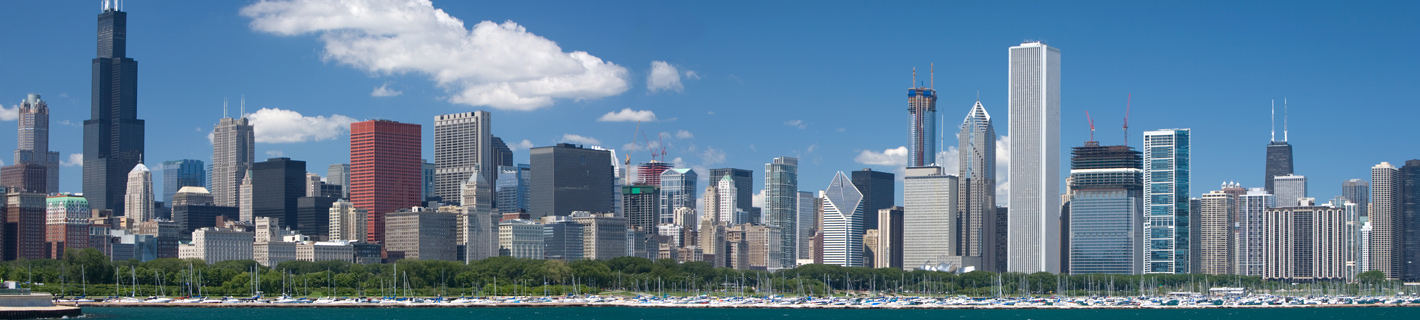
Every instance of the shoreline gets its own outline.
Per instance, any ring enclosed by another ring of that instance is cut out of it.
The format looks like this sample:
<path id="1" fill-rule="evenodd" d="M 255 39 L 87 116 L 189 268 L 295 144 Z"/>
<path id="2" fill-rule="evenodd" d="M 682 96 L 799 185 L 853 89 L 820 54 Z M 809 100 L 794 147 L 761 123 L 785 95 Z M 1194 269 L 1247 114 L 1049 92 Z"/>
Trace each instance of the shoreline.
<path id="1" fill-rule="evenodd" d="M 1039 309 L 1078 310 L 1113 309 L 1124 310 L 1159 309 L 1278 309 L 1305 308 L 1395 308 L 1420 307 L 1420 304 L 1313 304 L 1291 305 L 1187 305 L 1167 306 L 1157 305 L 1151 306 L 1129 305 L 1121 306 L 997 305 L 802 305 L 750 304 L 651 304 L 620 302 L 586 303 L 557 302 L 497 303 L 388 303 L 364 304 L 254 303 L 147 303 L 103 302 L 79 302 L 62 306 L 116 308 L 349 308 L 353 309 L 386 308 L 575 308 L 602 307 L 657 308 L 705 309 L 817 309 L 908 310 L 989 310 L 993 309 L 1008 310 Z"/>

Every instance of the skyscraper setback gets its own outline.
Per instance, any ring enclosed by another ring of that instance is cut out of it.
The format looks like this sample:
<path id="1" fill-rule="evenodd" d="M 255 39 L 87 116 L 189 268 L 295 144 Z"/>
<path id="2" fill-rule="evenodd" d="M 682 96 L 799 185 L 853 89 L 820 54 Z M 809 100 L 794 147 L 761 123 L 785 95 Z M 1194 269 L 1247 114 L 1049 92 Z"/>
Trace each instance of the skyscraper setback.
<path id="1" fill-rule="evenodd" d="M 1007 270 L 1014 272 L 1060 272 L 1060 242 L 1059 213 L 1061 209 L 1059 188 L 1060 84 L 1060 50 L 1040 42 L 1025 42 L 1009 49 L 1009 96 L 1010 176 L 1007 247 Z"/>
<path id="2" fill-rule="evenodd" d="M 916 79 L 916 72 L 914 68 L 913 75 L 913 87 L 908 90 L 908 111 L 910 116 L 909 167 L 916 167 L 929 165 L 936 162 L 936 106 L 937 96 L 934 88 L 921 86 Z"/>
<path id="3" fill-rule="evenodd" d="M 213 131 L 213 142 L 211 182 L 215 205 L 236 207 L 241 202 L 239 188 L 246 173 L 253 166 L 255 148 L 254 127 L 243 113 L 237 118 L 226 117 L 225 102 L 224 104 L 224 118 L 220 119 Z M 244 112 L 245 99 L 243 97 L 240 112 Z"/>
<path id="4" fill-rule="evenodd" d="M 986 256 L 985 251 L 993 249 L 993 239 L 984 231 L 995 230 L 988 225 L 991 221 L 995 221 L 996 209 L 996 140 L 994 128 L 991 118 L 981 103 L 977 100 L 964 120 L 957 135 L 959 146 L 957 210 L 961 211 L 962 229 L 957 231 L 957 252 L 963 256 Z M 982 270 L 997 270 L 990 261 L 983 261 Z"/>
<path id="5" fill-rule="evenodd" d="M 127 14 L 114 6 L 105 6 L 98 18 L 97 57 L 92 60 L 91 95 L 91 119 L 84 121 L 83 178 L 83 192 L 92 210 L 112 209 L 116 216 L 123 216 L 122 198 L 126 191 L 127 173 L 138 164 L 144 151 L 144 120 L 137 119 L 137 62 L 126 56 L 126 34 Z"/>

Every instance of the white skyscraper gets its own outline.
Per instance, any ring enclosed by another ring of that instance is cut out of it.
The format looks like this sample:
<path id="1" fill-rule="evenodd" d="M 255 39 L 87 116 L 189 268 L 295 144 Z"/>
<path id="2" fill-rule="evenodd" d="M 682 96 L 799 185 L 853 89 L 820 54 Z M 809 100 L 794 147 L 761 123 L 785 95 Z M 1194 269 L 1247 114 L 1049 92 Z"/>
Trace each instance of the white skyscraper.
<path id="1" fill-rule="evenodd" d="M 1300 198 L 1307 198 L 1307 184 L 1306 177 L 1301 175 L 1289 174 L 1290 175 L 1276 176 L 1274 179 L 1274 189 L 1276 192 L 1277 203 L 1276 208 L 1300 206 Z"/>
<path id="2" fill-rule="evenodd" d="M 823 249 L 823 264 L 857 267 L 864 266 L 863 247 L 863 195 L 841 170 L 832 181 L 829 187 L 823 191 Z"/>
<path id="3" fill-rule="evenodd" d="M 460 189 L 471 173 L 482 172 L 485 180 L 492 184 L 496 179 L 496 167 L 493 159 L 493 150 L 491 128 L 491 113 L 484 111 L 440 115 L 435 118 L 435 181 L 434 196 L 439 196 L 447 202 L 460 196 Z"/>
<path id="4" fill-rule="evenodd" d="M 140 161 L 130 172 L 128 176 L 127 187 L 124 202 L 125 208 L 125 215 L 137 222 L 144 222 L 153 220 L 155 218 L 154 203 L 152 187 L 152 172 Z"/>
<path id="5" fill-rule="evenodd" d="M 459 241 L 465 245 L 466 255 L 466 263 L 492 257 L 497 255 L 494 247 L 498 245 L 494 240 L 493 209 L 493 186 L 476 171 L 470 175 L 462 186 L 460 197 L 462 208 L 459 219 L 462 227 Z"/>
<path id="6" fill-rule="evenodd" d="M 1038 42 L 1026 42 L 1009 49 L 1009 126 L 1010 148 L 1008 205 L 1007 271 L 1028 273 L 1060 271 L 1060 245 L 1059 214 L 1061 209 L 1059 188 L 1060 164 L 1060 50 Z"/>
<path id="7" fill-rule="evenodd" d="M 944 174 L 941 167 L 912 167 L 907 169 L 903 185 L 903 256 L 902 266 L 904 270 L 912 270 L 945 262 L 948 256 L 958 255 L 954 250 L 956 237 L 952 236 L 959 232 L 957 199 L 958 177 Z"/>
<path id="8" fill-rule="evenodd" d="M 253 184 L 252 170 L 249 169 L 244 171 L 238 189 L 237 205 L 239 209 L 239 219 L 244 222 L 253 222 L 253 206 L 252 202 Z"/>
<path id="9" fill-rule="evenodd" d="M 362 242 L 366 240 L 367 224 L 367 215 L 366 211 L 355 207 L 353 203 L 342 199 L 334 203 L 329 211 L 329 238 L 333 241 L 351 241 Z"/>
<path id="10" fill-rule="evenodd" d="M 215 204 L 219 206 L 238 206 L 239 202 L 240 185 L 244 176 L 254 163 L 254 127 L 243 113 L 237 119 L 226 117 L 220 119 L 212 134 L 213 149 L 210 185 Z M 243 98 L 241 111 L 244 112 L 244 100 Z"/>
<path id="11" fill-rule="evenodd" d="M 1368 246 L 1367 270 L 1378 270 L 1384 272 L 1389 279 L 1399 278 L 1403 262 L 1397 260 L 1398 249 L 1404 249 L 1395 236 L 1399 233 L 1397 224 L 1402 221 L 1397 200 L 1403 197 L 1398 188 L 1403 186 L 1399 184 L 1399 173 L 1396 167 L 1387 162 L 1381 162 L 1371 168 L 1371 205 L 1368 211 L 1368 217 L 1371 228 Z"/>
<path id="12" fill-rule="evenodd" d="M 733 176 L 727 174 L 719 179 L 716 186 L 718 194 L 718 218 L 721 224 L 736 225 L 746 222 L 741 219 L 737 219 L 736 209 L 738 209 L 737 196 L 737 190 Z"/>

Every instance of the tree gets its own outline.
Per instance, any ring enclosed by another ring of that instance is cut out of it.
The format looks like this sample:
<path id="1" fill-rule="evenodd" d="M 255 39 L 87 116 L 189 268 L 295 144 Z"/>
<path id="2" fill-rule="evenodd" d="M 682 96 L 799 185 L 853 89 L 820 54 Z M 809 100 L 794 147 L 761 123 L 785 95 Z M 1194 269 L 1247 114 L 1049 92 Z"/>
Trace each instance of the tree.
<path id="1" fill-rule="evenodd" d="M 1379 283 L 1384 282 L 1386 278 L 1384 272 L 1377 270 L 1372 270 L 1361 273 L 1356 277 L 1356 281 L 1360 283 L 1371 284 Z"/>

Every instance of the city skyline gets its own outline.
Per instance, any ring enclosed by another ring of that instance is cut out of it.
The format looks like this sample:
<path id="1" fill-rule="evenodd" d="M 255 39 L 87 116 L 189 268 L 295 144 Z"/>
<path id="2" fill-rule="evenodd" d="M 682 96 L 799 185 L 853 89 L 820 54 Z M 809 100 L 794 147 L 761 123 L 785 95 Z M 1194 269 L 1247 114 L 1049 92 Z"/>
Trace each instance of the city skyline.
<path id="1" fill-rule="evenodd" d="M 801 158 L 801 186 L 826 186 L 830 172 L 867 166 L 901 175 L 894 148 L 903 145 L 900 130 L 867 130 L 857 124 L 898 125 L 901 121 L 901 84 L 910 78 L 911 67 L 932 64 L 943 76 L 931 85 L 941 96 L 939 114 L 955 116 L 969 110 L 978 89 L 989 112 L 1000 117 L 1008 116 L 1004 82 L 1006 65 L 1000 49 L 1028 38 L 1043 38 L 1069 52 L 1069 65 L 1063 73 L 1061 140 L 1067 147 L 1087 134 L 1080 116 L 1087 108 L 1105 125 L 1123 116 L 1117 98 L 1132 92 L 1142 103 L 1131 115 L 1136 131 L 1129 134 L 1134 146 L 1144 130 L 1173 127 L 1195 128 L 1195 181 L 1207 185 L 1236 180 L 1246 187 L 1260 187 L 1268 102 L 1274 99 L 1298 100 L 1298 138 L 1295 142 L 1296 173 L 1312 180 L 1312 196 L 1323 200 L 1339 194 L 1341 181 L 1367 177 L 1369 166 L 1382 161 L 1399 163 L 1409 158 L 1402 150 L 1366 149 L 1346 158 L 1329 156 L 1321 146 L 1383 132 L 1390 119 L 1376 119 L 1364 126 L 1349 119 L 1330 119 L 1323 109 L 1362 97 L 1368 111 L 1405 112 L 1366 92 L 1413 86 L 1413 81 L 1370 64 L 1348 72 L 1303 64 L 1305 57 L 1264 65 L 1239 74 L 1250 82 L 1237 89 L 1170 87 L 1168 79 L 1154 79 L 1159 85 L 1132 84 L 1124 70 L 1147 54 L 1189 43 L 1159 44 L 1165 40 L 1192 40 L 1176 33 L 1147 41 L 1133 51 L 1079 37 L 1080 26 L 1047 31 L 1045 23 L 980 35 L 943 32 L 943 43 L 961 43 L 963 54 L 881 55 L 881 60 L 852 67 L 863 79 L 790 88 L 835 93 L 788 104 L 758 93 L 752 87 L 784 82 L 784 72 L 811 75 L 803 64 L 749 71 L 735 64 L 756 65 L 765 61 L 736 55 L 718 59 L 677 50 L 630 50 L 575 38 L 577 33 L 561 29 L 586 20 L 554 21 L 558 13 L 527 13 L 493 4 L 433 3 L 471 29 L 480 21 L 514 21 L 540 39 L 556 42 L 564 52 L 583 51 L 622 68 L 623 90 L 605 96 L 553 98 L 552 103 L 527 112 L 507 107 L 471 107 L 458 102 L 417 70 L 401 75 L 355 68 L 338 59 L 322 63 L 322 43 L 312 36 L 325 31 L 309 31 L 293 37 L 256 27 L 253 16 L 241 13 L 249 4 L 174 4 L 126 3 L 124 10 L 132 15 L 128 36 L 130 55 L 145 60 L 137 118 L 149 122 L 147 163 L 184 159 L 213 160 L 202 145 L 222 112 L 221 99 L 247 95 L 254 120 L 288 120 L 289 113 L 262 108 L 277 108 L 326 121 L 388 118 L 423 125 L 424 135 L 433 137 L 430 116 L 484 110 L 499 114 L 499 135 L 516 147 L 515 163 L 527 163 L 527 146 L 547 146 L 562 141 L 601 145 L 625 153 L 635 124 L 609 121 L 643 118 L 652 110 L 658 122 L 645 122 L 652 136 L 665 132 L 672 156 L 692 168 L 755 168 L 781 155 Z M 5 66 L 18 74 L 48 73 L 52 79 L 16 77 L 0 80 L 0 97 L 7 112 L 28 93 L 42 94 L 52 110 L 50 150 L 60 151 L 63 162 L 72 164 L 82 149 L 79 122 L 85 119 L 84 60 L 92 59 L 94 6 L 87 3 L 18 3 L 17 8 L 34 14 L 0 23 L 15 32 L 0 36 L 6 43 L 49 43 L 47 57 L 25 52 L 8 53 Z M 319 166 L 348 162 L 348 132 L 340 124 L 332 131 L 290 129 L 279 122 L 266 122 L 281 132 L 258 129 L 257 159 L 281 155 Z M 177 55 L 229 46 L 261 47 L 264 52 L 235 57 L 228 67 L 202 65 L 204 84 L 188 84 L 195 61 Z M 1187 59 L 1182 63 L 1214 71 L 1260 57 L 1243 51 L 1250 46 L 1235 43 L 1207 47 L 1207 53 L 1234 52 L 1228 59 Z M 209 41 L 175 42 L 190 35 L 157 27 L 165 23 L 182 23 L 230 37 L 232 44 L 217 45 Z M 711 26 L 699 15 L 671 30 L 691 29 L 709 43 L 744 30 Z M 1370 90 L 1318 78 L 1328 74 L 1355 78 L 1351 71 L 1371 75 L 1384 84 Z M 1264 14 L 1260 7 L 1242 11 L 1272 20 L 1290 21 L 1282 13 L 1326 16 L 1319 8 L 1301 7 Z M 64 166 L 59 192 L 81 192 L 80 167 Z M 1282 42 L 1305 32 L 1272 30 L 1248 23 L 1243 28 Z M 1219 126 L 1203 115 L 1178 110 L 1243 110 Z M 798 111 L 811 105 L 837 110 L 873 110 L 851 119 L 836 111 L 816 116 Z M 659 62 L 678 69 L 674 83 L 651 82 Z M 743 132 L 727 132 L 715 126 L 727 116 L 750 120 Z M 1390 29 L 1377 25 L 1331 25 L 1381 38 Z M 294 71 L 291 79 L 254 78 L 277 67 Z M 1311 43 L 1368 45 L 1336 37 L 1320 37 Z M 609 32 L 632 32 L 645 26 L 612 24 Z M 546 119 L 563 127 L 560 132 L 533 125 Z M 755 101 L 738 109 L 711 108 L 731 102 Z M 432 159 L 432 139 L 423 139 L 424 159 Z M 31 19 L 50 21 L 56 27 L 39 31 Z M 1124 138 L 1104 131 L 1102 140 L 1110 145 Z M 1300 54 L 1349 56 L 1343 52 L 1320 50 Z M 1342 134 L 1320 128 L 1338 126 L 1357 128 Z M 787 137 L 781 141 L 747 138 L 767 134 Z M 936 131 L 949 132 L 954 121 L 941 121 Z M 14 128 L 16 122 L 0 116 L 0 128 Z M 953 139 L 940 139 L 938 147 L 949 152 Z M 871 18 L 884 9 L 870 8 L 859 14 Z M 13 149 L 12 139 L 0 139 L 0 149 Z M 646 150 L 637 149 L 633 161 L 644 162 Z M 1184 71 L 1176 82 L 1203 75 Z M 872 33 L 856 32 L 847 34 L 857 41 Z M 940 28 L 945 25 L 916 22 L 912 26 Z M 657 34 L 627 41 L 649 41 L 665 35 Z M 1375 60 L 1414 63 L 1382 55 Z M 1145 7 L 1144 14 L 1159 14 L 1160 7 Z M 1111 19 L 1102 24 L 1128 24 L 1126 19 Z M 669 5 L 658 10 L 694 11 Z M 205 15 L 219 17 L 200 22 L 192 19 Z M 1308 81 L 1282 80 L 1287 76 L 1313 79 Z M 1194 188 L 1192 196 L 1202 195 L 1206 188 Z M 175 47 L 170 43 L 191 43 L 191 47 Z M 682 48 L 701 45 L 678 41 Z M 405 110 L 402 105 L 430 106 Z M 1157 67 L 1161 74 L 1177 70 Z M 1395 22 L 1385 14 L 1377 20 Z M 304 85 L 315 80 L 331 84 Z M 1235 157 L 1245 165 L 1231 165 Z M 704 95 L 726 96 L 707 100 Z M 840 86 L 855 86 L 847 93 Z"/>

